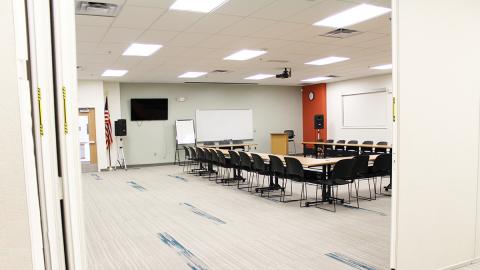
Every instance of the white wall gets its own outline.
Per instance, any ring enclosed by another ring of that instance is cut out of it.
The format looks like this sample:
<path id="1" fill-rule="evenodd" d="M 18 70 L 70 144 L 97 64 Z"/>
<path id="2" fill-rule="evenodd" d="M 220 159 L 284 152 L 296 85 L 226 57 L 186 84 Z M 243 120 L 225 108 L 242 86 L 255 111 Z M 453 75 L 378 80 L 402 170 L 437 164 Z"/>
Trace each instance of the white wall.
<path id="1" fill-rule="evenodd" d="M 17 74 L 16 50 L 13 13 L 12 6 L 13 1 L 0 1 L 0 27 L 2 35 L 2 41 L 0 45 L 0 56 L 2 60 L 0 67 L 3 98 L 0 99 L 0 121 L 2 125 L 2 132 L 0 132 L 0 214 L 0 269 L 33 269 L 32 260 L 32 252 L 29 223 L 25 177 L 20 110 L 19 89 L 17 82 L 19 74 Z"/>
<path id="2" fill-rule="evenodd" d="M 125 149 L 127 162 L 131 164 L 148 164 L 173 162 L 175 148 L 174 125 L 176 119 L 195 119 L 195 110 L 200 109 L 253 109 L 254 129 L 254 142 L 259 144 L 257 151 L 270 153 L 270 132 L 282 132 L 286 129 L 292 129 L 296 132 L 297 151 L 302 152 L 300 143 L 303 136 L 302 125 L 302 105 L 300 87 L 227 85 L 203 84 L 198 85 L 188 84 L 160 84 L 120 83 L 121 97 L 122 117 L 127 119 L 127 141 Z M 130 98 L 153 98 L 169 98 L 169 121 L 152 121 L 130 122 Z M 176 97 L 187 97 L 187 102 L 177 102 Z"/>
<path id="3" fill-rule="evenodd" d="M 363 93 L 382 88 L 387 88 L 388 95 L 387 104 L 387 120 L 391 120 L 392 96 L 391 92 L 392 86 L 392 78 L 391 73 L 387 75 L 382 75 L 331 83 L 327 84 L 327 124 L 328 138 L 336 140 L 343 139 L 348 140 L 355 139 L 359 141 L 359 142 L 367 140 L 392 142 L 392 128 L 391 121 L 387 121 L 387 128 L 343 128 L 342 95 L 346 94 Z"/>
<path id="4" fill-rule="evenodd" d="M 78 108 L 94 108 L 96 116 L 96 131 L 98 163 L 98 170 L 106 169 L 108 166 L 108 152 L 106 149 L 105 136 L 104 113 L 105 97 L 108 96 L 109 108 L 112 125 L 112 130 L 113 132 L 115 120 L 119 119 L 121 115 L 120 108 L 120 88 L 118 82 L 88 81 L 83 80 L 78 82 Z M 116 157 L 116 139 L 113 135 L 114 143 L 111 149 L 112 165 L 115 165 Z"/>
<path id="5" fill-rule="evenodd" d="M 480 0 L 442 0 L 403 1 L 395 0 L 393 6 L 398 13 L 393 15 L 395 54 L 398 69 L 394 70 L 398 100 L 397 162 L 398 182 L 394 185 L 397 201 L 397 219 L 396 250 L 397 270 L 435 270 L 470 261 L 479 256 L 480 240 L 475 238 L 478 224 L 479 133 L 479 122 L 480 78 L 478 68 L 480 57 L 480 37 L 471 33 L 472 26 L 480 26 Z"/>

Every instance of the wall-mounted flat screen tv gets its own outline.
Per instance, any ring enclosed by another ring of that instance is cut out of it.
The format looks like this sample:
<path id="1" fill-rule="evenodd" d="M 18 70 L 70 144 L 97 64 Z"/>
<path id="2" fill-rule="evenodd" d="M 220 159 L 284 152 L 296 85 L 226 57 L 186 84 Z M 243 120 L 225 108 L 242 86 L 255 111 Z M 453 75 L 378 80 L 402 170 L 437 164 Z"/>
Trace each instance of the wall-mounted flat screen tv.
<path id="1" fill-rule="evenodd" d="M 131 99 L 131 121 L 143 121 L 164 120 L 168 120 L 168 99 L 164 98 L 157 98 L 153 99 Z"/>

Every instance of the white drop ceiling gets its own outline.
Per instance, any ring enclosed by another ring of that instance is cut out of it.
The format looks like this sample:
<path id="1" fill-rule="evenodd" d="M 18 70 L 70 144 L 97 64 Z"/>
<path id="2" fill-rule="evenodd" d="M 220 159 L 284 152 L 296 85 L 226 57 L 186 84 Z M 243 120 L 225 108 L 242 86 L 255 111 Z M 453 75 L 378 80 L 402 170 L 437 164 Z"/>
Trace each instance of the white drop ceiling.
<path id="1" fill-rule="evenodd" d="M 292 68 L 292 77 L 288 79 L 271 78 L 254 82 L 269 85 L 302 85 L 301 80 L 322 76 L 334 75 L 339 77 L 328 81 L 336 81 L 388 73 L 392 72 L 388 70 L 373 70 L 368 67 L 391 63 L 392 54 L 390 14 L 348 27 L 363 33 L 345 39 L 327 38 L 320 35 L 335 29 L 311 25 L 317 21 L 361 3 L 367 3 L 390 8 L 390 0 L 231 0 L 216 10 L 207 14 L 182 11 L 172 11 L 168 9 L 175 0 L 104 0 L 122 6 L 118 17 L 101 17 L 76 15 L 78 78 L 90 80 L 96 79 L 126 82 L 148 82 L 181 83 L 186 81 L 234 83 L 252 83 L 244 78 L 260 73 L 267 74 L 281 73 L 285 67 Z M 122 56 L 123 51 L 135 42 L 140 43 L 154 43 L 164 45 L 161 49 L 149 57 Z M 246 61 L 226 61 L 222 58 L 242 49 L 267 50 L 268 54 Z M 304 63 L 329 56 L 347 57 L 351 60 L 324 66 L 311 66 Z M 203 77 L 186 80 L 177 76 L 189 71 L 201 71 L 210 72 L 218 69 L 232 71 L 225 73 L 210 73 Z M 107 69 L 125 69 L 129 71 L 123 78 L 105 78 L 100 75 Z"/>

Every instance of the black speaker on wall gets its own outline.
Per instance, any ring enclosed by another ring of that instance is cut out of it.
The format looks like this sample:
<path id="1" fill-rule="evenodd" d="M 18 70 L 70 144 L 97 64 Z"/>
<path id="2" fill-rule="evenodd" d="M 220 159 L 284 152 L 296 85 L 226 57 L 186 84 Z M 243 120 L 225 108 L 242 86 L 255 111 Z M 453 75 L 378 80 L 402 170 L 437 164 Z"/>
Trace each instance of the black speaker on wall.
<path id="1" fill-rule="evenodd" d="M 127 132 L 126 119 L 119 119 L 114 123 L 115 129 L 115 136 L 126 136 L 127 134 Z"/>
<path id="2" fill-rule="evenodd" d="M 324 115 L 322 114 L 320 115 L 315 115 L 314 118 L 314 129 L 323 129 L 324 127 Z"/>

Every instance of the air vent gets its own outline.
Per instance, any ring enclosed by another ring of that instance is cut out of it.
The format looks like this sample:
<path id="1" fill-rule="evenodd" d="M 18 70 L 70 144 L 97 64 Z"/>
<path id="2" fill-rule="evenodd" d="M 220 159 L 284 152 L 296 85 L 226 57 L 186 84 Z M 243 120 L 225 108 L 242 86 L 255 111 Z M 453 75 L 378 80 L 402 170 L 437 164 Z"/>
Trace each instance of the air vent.
<path id="1" fill-rule="evenodd" d="M 319 35 L 325 37 L 337 38 L 342 39 L 351 37 L 362 33 L 362 32 L 355 30 L 341 28 Z"/>
<path id="2" fill-rule="evenodd" d="M 221 73 L 219 74 L 226 73 L 230 73 L 233 71 L 228 70 L 216 69 L 218 70 L 214 70 L 209 73 L 215 73 L 213 74 L 217 73 Z"/>
<path id="3" fill-rule="evenodd" d="M 79 15 L 99 16 L 110 17 L 116 17 L 119 11 L 119 6 L 116 4 L 99 2 L 81 1 L 76 1 L 76 14 Z"/>

